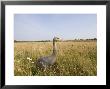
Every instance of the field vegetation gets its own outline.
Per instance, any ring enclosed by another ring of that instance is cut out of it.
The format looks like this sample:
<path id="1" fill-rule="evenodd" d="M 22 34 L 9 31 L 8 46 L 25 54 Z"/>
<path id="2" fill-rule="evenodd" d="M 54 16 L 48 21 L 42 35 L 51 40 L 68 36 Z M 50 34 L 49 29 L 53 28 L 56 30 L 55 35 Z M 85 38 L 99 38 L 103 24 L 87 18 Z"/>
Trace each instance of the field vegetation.
<path id="1" fill-rule="evenodd" d="M 57 48 L 57 59 L 55 64 L 49 67 L 44 71 L 43 71 L 36 67 L 36 66 L 35 62 L 41 57 L 50 55 L 52 52 L 52 46 L 53 48 L 52 42 L 14 42 L 14 75 L 17 76 L 96 76 L 97 74 L 97 44 L 96 40 L 85 41 L 81 40 L 83 41 L 80 41 L 56 42 Z"/>

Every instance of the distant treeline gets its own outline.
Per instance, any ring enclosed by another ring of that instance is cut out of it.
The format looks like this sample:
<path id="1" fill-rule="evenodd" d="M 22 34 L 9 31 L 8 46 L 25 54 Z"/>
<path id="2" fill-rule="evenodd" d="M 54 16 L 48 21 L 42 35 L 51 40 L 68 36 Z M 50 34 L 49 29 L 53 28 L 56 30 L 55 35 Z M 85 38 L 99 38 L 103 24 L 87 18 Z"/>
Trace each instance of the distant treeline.
<path id="1" fill-rule="evenodd" d="M 95 38 L 91 39 L 80 39 L 68 40 L 61 40 L 64 42 L 69 42 L 78 41 L 76 42 L 81 41 L 96 41 L 97 39 L 98 38 Z M 52 40 L 47 40 L 35 41 L 22 41 L 14 40 L 14 42 L 52 42 Z"/>

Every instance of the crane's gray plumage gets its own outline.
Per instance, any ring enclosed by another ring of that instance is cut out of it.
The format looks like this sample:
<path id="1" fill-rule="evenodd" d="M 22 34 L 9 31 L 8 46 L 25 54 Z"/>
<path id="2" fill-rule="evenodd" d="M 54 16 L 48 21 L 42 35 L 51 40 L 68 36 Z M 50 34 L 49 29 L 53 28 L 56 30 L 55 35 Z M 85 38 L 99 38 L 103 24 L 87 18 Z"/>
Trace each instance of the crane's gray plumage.
<path id="1" fill-rule="evenodd" d="M 54 37 L 53 40 L 53 52 L 50 56 L 44 57 L 39 58 L 37 61 L 37 66 L 45 68 L 49 66 L 49 65 L 53 65 L 56 61 L 56 55 L 57 53 L 55 41 L 56 43 L 57 40 L 61 40 L 57 37 Z"/>

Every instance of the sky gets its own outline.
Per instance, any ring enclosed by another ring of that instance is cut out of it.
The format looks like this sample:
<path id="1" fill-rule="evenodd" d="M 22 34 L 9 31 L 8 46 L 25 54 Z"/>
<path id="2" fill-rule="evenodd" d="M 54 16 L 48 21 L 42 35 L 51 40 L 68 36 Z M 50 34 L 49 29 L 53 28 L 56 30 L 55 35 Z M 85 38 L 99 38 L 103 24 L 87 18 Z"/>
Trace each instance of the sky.
<path id="1" fill-rule="evenodd" d="M 48 40 L 52 40 L 54 36 L 61 38 L 65 40 L 82 39 L 97 38 L 97 15 L 95 14 L 15 14 L 14 17 L 14 40 L 23 41 L 31 41 Z"/>

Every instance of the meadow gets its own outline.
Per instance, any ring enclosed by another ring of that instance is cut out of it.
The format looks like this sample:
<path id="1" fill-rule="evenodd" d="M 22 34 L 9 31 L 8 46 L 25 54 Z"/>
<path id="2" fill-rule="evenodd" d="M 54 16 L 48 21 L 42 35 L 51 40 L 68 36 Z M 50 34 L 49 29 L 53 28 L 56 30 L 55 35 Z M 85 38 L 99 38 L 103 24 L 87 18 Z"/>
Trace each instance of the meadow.
<path id="1" fill-rule="evenodd" d="M 37 59 L 43 56 L 47 56 L 51 54 L 52 52 L 52 46 L 53 48 L 52 42 L 15 42 L 14 45 L 14 75 L 17 76 L 96 76 L 97 74 L 97 42 L 95 41 L 81 41 L 77 42 L 72 41 L 74 42 L 56 42 L 57 48 L 57 59 L 55 64 L 47 68 L 45 71 L 39 70 L 39 68 L 36 68 L 36 67 L 35 63 Z"/>

